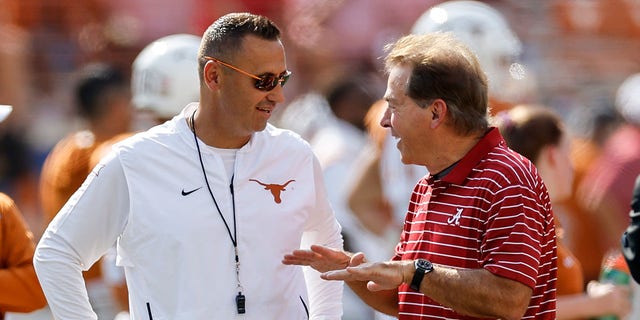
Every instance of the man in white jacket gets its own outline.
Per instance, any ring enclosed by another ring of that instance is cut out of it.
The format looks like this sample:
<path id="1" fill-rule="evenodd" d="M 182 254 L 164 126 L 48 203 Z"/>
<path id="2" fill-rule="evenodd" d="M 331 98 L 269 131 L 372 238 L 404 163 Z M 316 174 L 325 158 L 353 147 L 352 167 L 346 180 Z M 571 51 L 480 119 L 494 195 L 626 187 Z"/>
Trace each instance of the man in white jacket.
<path id="1" fill-rule="evenodd" d="M 188 105 L 170 121 L 118 143 L 110 154 L 101 161 L 48 227 L 37 248 L 34 260 L 37 273 L 56 319 L 97 319 L 89 304 L 81 272 L 94 264 L 117 240 L 117 264 L 124 267 L 128 285 L 131 319 L 340 319 L 342 283 L 324 281 L 311 269 L 281 264 L 281 257 L 296 248 L 318 242 L 334 248 L 342 248 L 341 230 L 327 199 L 319 164 L 307 143 L 294 133 L 276 128 L 267 122 L 277 104 L 284 101 L 282 87 L 289 77 L 279 30 L 268 18 L 246 13 L 233 13 L 221 17 L 205 31 L 199 52 L 200 102 Z"/>

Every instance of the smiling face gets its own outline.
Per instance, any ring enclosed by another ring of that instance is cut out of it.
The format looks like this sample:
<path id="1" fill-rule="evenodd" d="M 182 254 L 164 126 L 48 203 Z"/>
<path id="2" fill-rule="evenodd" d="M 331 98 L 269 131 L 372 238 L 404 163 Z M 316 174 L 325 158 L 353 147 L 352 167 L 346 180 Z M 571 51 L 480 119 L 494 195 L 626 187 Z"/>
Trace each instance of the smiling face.
<path id="1" fill-rule="evenodd" d="M 429 142 L 434 137 L 429 137 L 430 133 L 429 127 L 431 118 L 429 110 L 432 106 L 421 107 L 405 93 L 412 70 L 410 66 L 398 65 L 390 69 L 387 87 L 384 98 L 388 103 L 388 107 L 380 122 L 381 126 L 390 128 L 393 136 L 398 139 L 397 147 L 401 153 L 403 163 L 408 164 L 427 165 L 429 157 Z"/>
<path id="2" fill-rule="evenodd" d="M 243 140 L 245 144 L 253 133 L 264 130 L 269 119 L 277 104 L 284 102 L 283 88 L 279 85 L 270 91 L 263 91 L 256 88 L 254 78 L 214 61 L 209 61 L 204 73 L 214 72 L 217 79 L 214 98 L 216 107 L 214 112 L 217 119 L 226 119 L 216 124 L 219 130 L 218 135 L 234 140 Z M 251 74 L 259 76 L 269 73 L 276 74 L 282 74 L 286 69 L 284 48 L 280 41 L 265 40 L 249 34 L 243 39 L 241 48 L 225 62 Z"/>

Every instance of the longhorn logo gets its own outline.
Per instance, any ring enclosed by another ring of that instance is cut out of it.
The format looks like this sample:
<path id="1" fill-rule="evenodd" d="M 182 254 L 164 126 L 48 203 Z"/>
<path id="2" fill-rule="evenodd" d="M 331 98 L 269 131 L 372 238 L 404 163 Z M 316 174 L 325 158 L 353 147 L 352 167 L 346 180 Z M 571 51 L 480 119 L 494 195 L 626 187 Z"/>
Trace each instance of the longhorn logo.
<path id="1" fill-rule="evenodd" d="M 296 181 L 294 180 L 290 180 L 283 184 L 282 185 L 278 184 L 266 184 L 257 180 L 253 179 L 249 179 L 249 181 L 253 181 L 265 187 L 263 188 L 270 191 L 274 198 L 275 203 L 279 203 L 278 204 L 282 202 L 281 197 L 281 192 L 286 190 L 286 186 L 290 183 Z"/>

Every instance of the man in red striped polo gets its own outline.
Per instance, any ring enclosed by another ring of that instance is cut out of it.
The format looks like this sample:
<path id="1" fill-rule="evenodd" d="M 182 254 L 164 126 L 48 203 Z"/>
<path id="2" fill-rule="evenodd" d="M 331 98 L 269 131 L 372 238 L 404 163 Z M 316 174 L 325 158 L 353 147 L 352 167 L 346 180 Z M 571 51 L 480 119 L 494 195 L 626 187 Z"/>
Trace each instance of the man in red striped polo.
<path id="1" fill-rule="evenodd" d="M 449 33 L 404 36 L 389 47 L 385 63 L 389 76 L 385 99 L 389 105 L 381 121 L 381 126 L 390 128 L 404 163 L 423 165 L 432 173 L 418 182 L 411 197 L 405 222 L 394 257 L 388 262 L 367 263 L 363 253 L 351 254 L 317 245 L 285 255 L 283 264 L 309 265 L 322 273 L 325 280 L 343 280 L 367 303 L 379 311 L 404 319 L 555 319 L 556 253 L 554 219 L 546 188 L 532 163 L 508 148 L 497 129 L 489 126 L 487 80 L 473 53 Z"/>

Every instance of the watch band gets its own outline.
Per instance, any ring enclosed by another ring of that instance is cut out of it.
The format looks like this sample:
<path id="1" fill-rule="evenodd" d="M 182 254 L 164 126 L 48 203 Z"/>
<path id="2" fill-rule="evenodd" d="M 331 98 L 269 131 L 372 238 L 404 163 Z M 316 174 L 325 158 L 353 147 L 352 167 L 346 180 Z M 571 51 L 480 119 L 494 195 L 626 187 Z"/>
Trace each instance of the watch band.
<path id="1" fill-rule="evenodd" d="M 416 270 L 410 284 L 410 288 L 415 291 L 419 291 L 421 283 L 425 275 L 433 270 L 433 266 L 431 262 L 425 259 L 415 259 L 414 264 Z"/>

